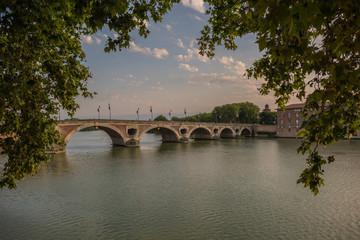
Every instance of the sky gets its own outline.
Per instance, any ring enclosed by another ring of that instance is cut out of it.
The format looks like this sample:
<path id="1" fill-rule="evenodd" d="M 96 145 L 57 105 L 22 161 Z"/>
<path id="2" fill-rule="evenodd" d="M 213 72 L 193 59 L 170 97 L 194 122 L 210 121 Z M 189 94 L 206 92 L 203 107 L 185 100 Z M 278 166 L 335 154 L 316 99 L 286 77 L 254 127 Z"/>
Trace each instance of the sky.
<path id="1" fill-rule="evenodd" d="M 247 35 L 236 41 L 239 48 L 235 51 L 227 50 L 221 46 L 217 47 L 214 58 L 210 59 L 199 54 L 196 39 L 200 37 L 200 31 L 207 22 L 208 16 L 205 15 L 206 5 L 200 0 L 182 0 L 180 4 L 176 4 L 170 12 L 164 16 L 163 22 L 158 23 L 148 22 L 150 33 L 146 40 L 133 32 L 130 47 L 121 51 L 106 53 L 104 51 L 107 35 L 115 37 L 114 32 L 104 30 L 93 35 L 82 37 L 82 45 L 86 55 L 86 64 L 93 76 L 88 82 L 88 89 L 92 92 L 97 92 L 93 99 L 78 98 L 77 102 L 81 105 L 74 117 L 79 118 L 98 118 L 98 109 L 100 105 L 100 117 L 106 119 L 111 116 L 108 107 L 110 103 L 112 119 L 121 119 L 134 120 L 138 118 L 136 112 L 139 108 L 139 120 L 148 120 L 150 116 L 150 106 L 152 106 L 154 119 L 157 115 L 162 114 L 168 118 L 170 110 L 173 116 L 184 117 L 184 108 L 188 115 L 206 112 L 211 112 L 214 107 L 226 104 L 249 101 L 259 106 L 261 111 L 267 103 L 272 109 L 276 108 L 273 95 L 261 96 L 257 89 L 263 81 L 245 77 L 245 69 L 250 67 L 253 62 L 262 56 L 255 41 L 255 35 Z M 65 111 L 60 113 L 65 116 Z"/>

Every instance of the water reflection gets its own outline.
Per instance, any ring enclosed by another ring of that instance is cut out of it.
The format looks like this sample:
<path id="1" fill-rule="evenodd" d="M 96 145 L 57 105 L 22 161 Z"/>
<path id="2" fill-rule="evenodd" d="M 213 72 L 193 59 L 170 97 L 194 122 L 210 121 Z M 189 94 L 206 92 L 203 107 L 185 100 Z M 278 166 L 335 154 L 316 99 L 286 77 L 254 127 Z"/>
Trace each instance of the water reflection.
<path id="1" fill-rule="evenodd" d="M 359 203 L 360 187 L 359 142 L 344 142 L 324 150 L 326 154 L 340 154 L 334 164 L 326 169 L 326 184 L 315 199 L 309 191 L 296 184 L 296 179 L 305 165 L 304 156 L 296 155 L 296 149 L 300 142 L 294 139 L 229 139 L 217 141 L 192 141 L 188 143 L 162 143 L 158 136 L 150 134 L 145 135 L 140 148 L 112 147 L 110 138 L 100 131 L 74 134 L 66 153 L 55 155 L 50 163 L 44 166 L 40 173 L 21 182 L 17 191 L 0 190 L 0 225 L 1 239 L 202 239 L 358 239 L 360 235 L 360 207 Z"/>

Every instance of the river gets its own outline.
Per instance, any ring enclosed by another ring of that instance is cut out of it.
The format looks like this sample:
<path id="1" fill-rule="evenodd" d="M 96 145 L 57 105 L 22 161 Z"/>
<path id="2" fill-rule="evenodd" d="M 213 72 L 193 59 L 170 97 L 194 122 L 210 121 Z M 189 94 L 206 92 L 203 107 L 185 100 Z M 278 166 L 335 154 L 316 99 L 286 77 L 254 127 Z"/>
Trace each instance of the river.
<path id="1" fill-rule="evenodd" d="M 0 189 L 0 240 L 15 239 L 360 239 L 360 141 L 344 141 L 322 150 L 326 154 L 335 155 L 336 161 L 325 167 L 325 185 L 321 187 L 319 196 L 315 196 L 307 189 L 295 183 L 305 164 L 304 157 L 295 153 L 300 141 L 295 139 L 260 139 L 252 138 L 211 141 L 192 141 L 188 143 L 161 143 L 159 135 L 146 134 L 141 142 L 141 148 L 112 147 L 110 138 L 103 131 L 77 132 L 70 140 L 66 153 L 54 155 L 51 162 L 43 167 L 36 175 L 27 177 L 19 183 L 16 190 Z M 5 160 L 5 156 L 0 156 L 1 165 Z"/>

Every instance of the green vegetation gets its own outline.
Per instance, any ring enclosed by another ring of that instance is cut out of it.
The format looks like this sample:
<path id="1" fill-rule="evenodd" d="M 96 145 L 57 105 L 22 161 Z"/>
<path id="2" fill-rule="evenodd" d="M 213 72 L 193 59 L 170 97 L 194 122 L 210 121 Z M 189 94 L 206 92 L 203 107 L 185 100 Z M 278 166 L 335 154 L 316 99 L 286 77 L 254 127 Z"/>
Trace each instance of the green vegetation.
<path id="1" fill-rule="evenodd" d="M 259 107 L 252 103 L 248 102 L 238 103 L 228 104 L 220 106 L 216 106 L 211 113 L 201 113 L 183 118 L 173 117 L 172 120 L 174 121 L 203 122 L 212 122 L 233 123 L 237 122 L 244 123 L 259 123 L 257 118 L 259 111 Z"/>
<path id="2" fill-rule="evenodd" d="M 247 72 L 249 77 L 265 80 L 260 89 L 261 95 L 273 92 L 279 107 L 284 108 L 289 99 L 293 96 L 306 103 L 304 115 L 307 120 L 303 124 L 303 130 L 300 135 L 303 139 L 298 151 L 308 155 L 306 161 L 308 166 L 302 173 L 298 182 L 303 184 L 316 194 L 323 183 L 323 164 L 334 161 L 332 155 L 327 158 L 320 156 L 317 149 L 319 145 L 327 145 L 355 134 L 360 128 L 360 77 L 360 34 L 359 1 L 328 0 L 310 1 L 305 0 L 299 1 L 260 0 L 256 1 L 225 1 L 205 0 L 209 5 L 209 25 L 205 26 L 198 41 L 201 53 L 213 57 L 216 45 L 224 45 L 226 49 L 236 50 L 236 38 L 250 33 L 255 34 L 259 48 L 263 55 Z M 109 37 L 104 51 L 115 51 L 129 46 L 130 37 L 129 33 L 135 30 L 144 38 L 149 34 L 145 20 L 161 21 L 163 15 L 179 0 L 119 1 L 71 1 L 61 0 L 57 1 L 43 0 L 24 1 L 16 0 L 0 2 L 0 44 L 1 48 L 0 75 L 0 134 L 5 137 L 0 140 L 0 146 L 9 157 L 4 169 L 4 177 L 0 182 L 0 187 L 16 188 L 15 181 L 35 171 L 41 162 L 50 159 L 44 152 L 50 145 L 59 143 L 59 136 L 55 129 L 56 122 L 55 117 L 61 107 L 72 115 L 78 107 L 75 98 L 80 94 L 86 97 L 93 96 L 87 91 L 86 82 L 91 75 L 84 65 L 85 55 L 81 48 L 80 35 L 85 34 L 93 34 L 106 27 L 120 35 L 116 40 Z M 222 121 L 235 121 L 233 117 L 234 109 L 229 108 L 224 114 Z M 256 121 L 250 116 L 245 116 L 245 122 Z M 309 115 L 310 108 L 315 114 Z"/>
<path id="3" fill-rule="evenodd" d="M 119 37 L 115 39 L 108 37 L 104 51 L 115 51 L 125 47 L 129 47 L 130 33 L 135 30 L 144 38 L 150 33 L 146 26 L 146 21 L 151 19 L 155 22 L 161 21 L 164 13 L 171 9 L 173 3 L 180 0 L 157 1 L 153 0 L 147 1 L 117 1 L 113 0 L 103 1 L 34 0 L 30 1 L 15 0 L 0 2 L 0 46 L 1 50 L 0 63 L 0 135 L 6 136 L 0 139 L 0 146 L 2 153 L 7 155 L 8 159 L 3 171 L 3 177 L 0 182 L 0 187 L 16 188 L 16 180 L 22 179 L 25 174 L 33 174 L 39 167 L 41 162 L 47 162 L 50 158 L 45 152 L 51 145 L 60 143 L 58 133 L 55 129 L 59 109 L 64 109 L 71 117 L 79 106 L 75 101 L 77 96 L 91 97 L 92 93 L 87 91 L 87 80 L 92 76 L 85 64 L 85 55 L 81 47 L 81 36 L 95 33 L 105 27 L 117 33 Z"/>
<path id="4" fill-rule="evenodd" d="M 155 121 L 169 121 L 165 116 L 161 115 L 157 116 L 154 120 Z"/>
<path id="5" fill-rule="evenodd" d="M 276 123 L 276 119 L 277 113 L 275 112 L 261 112 L 259 115 L 259 122 L 260 124 L 271 125 L 275 125 Z"/>
<path id="6" fill-rule="evenodd" d="M 327 145 L 355 134 L 360 128 L 360 83 L 359 79 L 360 71 L 360 22 L 359 13 L 360 1 L 327 0 L 311 1 L 285 1 L 269 0 L 248 1 L 244 0 L 234 1 L 228 1 L 206 0 L 210 7 L 207 13 L 209 17 L 208 24 L 202 31 L 202 36 L 198 39 L 201 53 L 213 57 L 216 45 L 222 45 L 228 49 L 233 50 L 237 48 L 235 38 L 251 33 L 256 35 L 256 42 L 264 55 L 252 65 L 247 71 L 249 77 L 264 80 L 260 90 L 261 95 L 273 92 L 279 107 L 284 108 L 290 98 L 294 96 L 306 104 L 303 114 L 307 120 L 303 124 L 303 129 L 300 135 L 303 139 L 298 152 L 308 155 L 306 162 L 308 166 L 302 173 L 298 182 L 309 188 L 316 195 L 324 181 L 322 177 L 324 171 L 321 166 L 327 162 L 331 163 L 334 159 L 332 155 L 327 158 L 320 155 L 317 150 L 319 145 Z M 311 108 L 315 114 L 308 114 Z"/>

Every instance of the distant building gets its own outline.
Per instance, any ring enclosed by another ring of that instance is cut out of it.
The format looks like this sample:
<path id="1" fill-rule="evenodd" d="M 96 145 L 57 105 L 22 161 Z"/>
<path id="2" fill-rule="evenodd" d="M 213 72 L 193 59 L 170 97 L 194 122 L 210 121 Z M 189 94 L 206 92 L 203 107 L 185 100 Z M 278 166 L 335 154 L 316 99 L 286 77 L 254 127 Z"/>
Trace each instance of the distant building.
<path id="1" fill-rule="evenodd" d="M 265 107 L 265 109 L 263 109 L 263 112 L 271 112 L 271 109 L 270 109 L 268 104 L 266 104 Z"/>
<path id="2" fill-rule="evenodd" d="M 299 132 L 301 126 L 304 119 L 300 112 L 304 107 L 306 105 L 303 103 L 299 103 L 297 104 L 293 104 L 286 106 L 285 111 L 284 113 L 281 109 L 277 109 L 277 137 L 296 137 Z"/>

